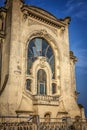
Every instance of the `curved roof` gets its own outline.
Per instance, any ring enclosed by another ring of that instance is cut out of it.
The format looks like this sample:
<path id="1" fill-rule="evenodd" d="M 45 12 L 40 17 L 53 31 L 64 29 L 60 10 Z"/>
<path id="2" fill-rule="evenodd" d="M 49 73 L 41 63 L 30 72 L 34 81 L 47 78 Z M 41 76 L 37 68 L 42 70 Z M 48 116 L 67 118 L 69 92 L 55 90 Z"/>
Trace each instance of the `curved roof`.
<path id="1" fill-rule="evenodd" d="M 43 9 L 35 6 L 28 6 L 28 8 L 32 9 L 34 11 L 46 16 L 51 18 L 57 20 L 57 19 L 54 15 Z"/>
<path id="2" fill-rule="evenodd" d="M 29 16 L 39 20 L 46 23 L 56 27 L 63 27 L 67 25 L 65 24 L 68 24 L 70 20 L 70 18 L 68 17 L 64 19 L 58 19 L 52 14 L 47 11 L 45 11 L 45 10 L 38 7 L 27 5 L 23 5 L 22 9 L 21 7 L 22 12 L 26 14 L 26 16 L 30 15 Z"/>

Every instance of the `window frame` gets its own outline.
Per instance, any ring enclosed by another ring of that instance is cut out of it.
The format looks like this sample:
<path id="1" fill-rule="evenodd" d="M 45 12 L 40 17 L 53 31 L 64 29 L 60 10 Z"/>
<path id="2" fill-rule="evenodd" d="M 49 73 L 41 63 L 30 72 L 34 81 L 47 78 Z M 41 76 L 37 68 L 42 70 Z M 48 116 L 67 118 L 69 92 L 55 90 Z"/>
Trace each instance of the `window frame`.
<path id="1" fill-rule="evenodd" d="M 53 73 L 52 77 L 50 75 L 52 82 L 50 81 L 51 82 L 51 86 L 50 86 L 49 90 L 47 90 L 47 96 L 48 94 L 50 95 L 50 94 L 53 95 L 51 87 L 52 88 L 52 83 L 55 81 L 56 83 L 55 83 L 57 85 L 57 82 L 56 82 L 56 75 L 57 75 L 57 73 L 55 73 L 55 69 L 57 65 L 57 62 L 55 62 L 55 60 L 57 59 L 58 56 L 56 55 L 56 53 L 54 53 L 54 49 L 53 49 L 53 46 L 52 43 L 51 44 L 50 41 L 42 37 L 33 37 L 33 38 L 30 38 L 30 40 L 28 41 L 28 44 L 27 44 L 27 51 L 29 48 L 30 43 L 32 40 L 36 38 L 41 38 L 41 39 L 44 39 L 47 42 L 48 46 L 50 46 L 52 50 L 53 55 L 51 57 L 53 56 L 54 57 L 54 73 Z M 34 76 L 34 73 L 32 73 L 32 68 L 30 70 L 31 73 L 29 74 L 26 73 L 27 74 L 27 78 L 31 79 L 33 83 L 33 80 L 32 77 Z M 36 88 L 35 89 L 33 88 L 33 89 L 31 87 L 32 90 L 31 93 L 35 95 L 35 91 L 37 95 L 37 91 Z M 34 86 L 36 87 L 37 85 L 36 85 L 36 79 L 35 79 L 34 84 L 32 83 L 32 85 L 31 85 L 33 87 Z M 55 94 L 59 93 L 58 90 L 56 92 Z M 26 72 L 27 72 L 27 66 L 26 66 Z M 28 54 L 27 54 L 27 58 L 28 58 Z M 59 64 L 59 61 L 58 61 L 58 64 Z M 57 50 L 55 50 L 56 52 Z M 50 91 L 49 93 L 48 91 Z M 29 53 L 27 52 L 27 53 Z M 55 75 L 53 76 L 53 75 Z M 56 89 L 58 89 L 56 88 Z M 36 59 L 37 60 L 37 59 Z M 35 61 L 34 61 L 35 62 Z M 27 65 L 27 64 L 26 64 Z M 35 77 L 36 78 L 36 77 Z M 59 82 L 59 81 L 58 81 Z M 49 87 L 49 86 L 48 86 Z M 34 89 L 34 90 L 33 89 Z"/>

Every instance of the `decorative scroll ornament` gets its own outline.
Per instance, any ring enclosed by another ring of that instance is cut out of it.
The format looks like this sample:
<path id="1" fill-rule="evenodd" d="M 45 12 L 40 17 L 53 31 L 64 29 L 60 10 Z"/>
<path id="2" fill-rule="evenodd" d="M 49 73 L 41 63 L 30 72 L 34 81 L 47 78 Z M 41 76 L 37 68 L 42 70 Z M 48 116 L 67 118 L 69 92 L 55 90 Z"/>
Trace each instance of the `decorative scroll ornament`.
<path id="1" fill-rule="evenodd" d="M 28 11 L 25 11 L 23 15 L 24 20 L 25 22 L 28 17 Z"/>
<path id="2" fill-rule="evenodd" d="M 53 36 L 49 35 L 49 33 L 44 29 L 40 29 L 42 30 L 35 30 L 34 33 L 31 34 L 30 39 L 34 38 L 35 37 L 42 37 L 48 40 L 49 42 L 50 44 L 50 42 L 55 43 L 55 40 L 51 37 Z M 55 45 L 55 44 L 54 43 L 54 45 Z"/>
<path id="3" fill-rule="evenodd" d="M 41 68 L 44 68 L 46 65 L 46 58 L 41 58 L 40 60 L 40 64 Z"/>
<path id="4" fill-rule="evenodd" d="M 31 37 L 38 36 L 43 37 L 47 35 L 48 35 L 47 31 L 43 29 L 39 31 L 37 29 L 31 36 Z"/>

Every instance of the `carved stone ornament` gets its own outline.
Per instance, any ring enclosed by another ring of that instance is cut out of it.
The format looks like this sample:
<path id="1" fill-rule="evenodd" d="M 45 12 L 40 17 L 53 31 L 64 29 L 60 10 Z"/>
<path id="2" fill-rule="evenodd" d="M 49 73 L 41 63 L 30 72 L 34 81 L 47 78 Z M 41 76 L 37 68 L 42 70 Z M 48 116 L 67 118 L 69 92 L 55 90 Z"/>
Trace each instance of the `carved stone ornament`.
<path id="1" fill-rule="evenodd" d="M 48 35 L 46 30 L 43 30 L 43 29 L 39 31 L 37 29 L 31 36 L 31 37 L 40 36 L 38 37 L 43 37 L 47 35 Z"/>
<path id="2" fill-rule="evenodd" d="M 32 19 L 28 18 L 28 26 L 32 25 L 36 25 L 38 23 Z"/>
<path id="3" fill-rule="evenodd" d="M 60 34 L 59 32 L 60 36 L 64 35 L 65 27 L 61 27 L 60 30 Z"/>
<path id="4" fill-rule="evenodd" d="M 23 17 L 24 19 L 25 22 L 28 17 L 28 11 L 24 11 Z"/>
<path id="5" fill-rule="evenodd" d="M 22 6 L 21 11 L 24 13 L 22 14 L 27 14 L 25 13 L 27 10 L 28 14 L 27 12 L 28 15 L 27 16 L 31 17 L 38 20 L 39 21 L 40 21 L 48 25 L 52 26 L 56 28 L 59 28 L 63 26 L 64 28 L 66 24 L 66 19 L 64 23 L 63 19 L 62 21 L 56 18 L 48 13 L 47 12 L 35 7 L 23 5 L 23 8 Z"/>
<path id="6" fill-rule="evenodd" d="M 48 32 L 44 29 L 40 29 L 42 30 L 35 30 L 33 34 L 31 34 L 30 39 L 34 38 L 35 37 L 42 37 L 48 40 L 50 44 L 50 42 L 56 43 L 55 42 L 55 41 L 52 37 L 52 36 L 48 34 Z M 54 43 L 54 45 L 55 45 L 55 44 Z"/>
<path id="7" fill-rule="evenodd" d="M 40 64 L 41 68 L 44 68 L 46 65 L 46 58 L 41 58 L 40 60 Z"/>

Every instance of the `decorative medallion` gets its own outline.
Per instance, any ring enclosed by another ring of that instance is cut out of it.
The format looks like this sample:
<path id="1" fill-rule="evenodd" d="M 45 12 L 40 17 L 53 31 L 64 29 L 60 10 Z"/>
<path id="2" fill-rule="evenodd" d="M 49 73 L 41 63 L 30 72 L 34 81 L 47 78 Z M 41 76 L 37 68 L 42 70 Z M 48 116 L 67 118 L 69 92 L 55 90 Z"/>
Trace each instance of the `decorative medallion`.
<path id="1" fill-rule="evenodd" d="M 46 58 L 41 58 L 40 60 L 40 64 L 41 68 L 47 67 L 46 66 Z"/>

